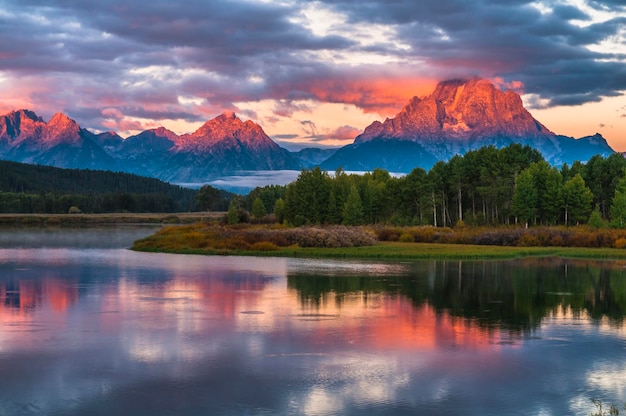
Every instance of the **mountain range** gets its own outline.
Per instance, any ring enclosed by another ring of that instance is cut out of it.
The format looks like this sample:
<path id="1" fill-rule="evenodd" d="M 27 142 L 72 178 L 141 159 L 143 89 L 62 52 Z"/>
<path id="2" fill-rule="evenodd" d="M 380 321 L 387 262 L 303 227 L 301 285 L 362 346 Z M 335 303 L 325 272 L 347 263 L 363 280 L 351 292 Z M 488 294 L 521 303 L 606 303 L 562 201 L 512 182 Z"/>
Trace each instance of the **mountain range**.
<path id="1" fill-rule="evenodd" d="M 415 167 L 415 161 L 419 160 L 419 166 L 427 169 L 440 160 L 448 160 L 455 155 L 489 145 L 501 148 L 513 143 L 528 145 L 540 151 L 545 159 L 553 165 L 572 164 L 575 160 L 586 161 L 596 154 L 607 156 L 615 152 L 599 134 L 578 139 L 555 134 L 535 119 L 524 107 L 520 96 L 512 91 L 501 92 L 489 81 L 482 79 L 466 80 L 452 80 L 439 83 L 431 95 L 421 98 L 415 97 L 393 118 L 381 122 L 375 121 L 356 137 L 353 144 L 343 147 L 320 165 L 325 169 L 335 169 L 339 166 L 346 170 L 370 170 L 373 164 L 393 172 L 406 172 Z"/>
<path id="2" fill-rule="evenodd" d="M 218 177 L 242 171 L 297 170 L 318 165 L 327 170 L 369 171 L 379 167 L 393 172 L 406 173 L 417 167 L 428 169 L 436 162 L 488 145 L 503 147 L 513 143 L 528 145 L 540 151 L 546 160 L 555 165 L 587 160 L 594 155 L 608 156 L 614 152 L 600 134 L 578 139 L 555 134 L 540 123 L 524 108 L 520 96 L 512 91 L 502 92 L 485 79 L 441 81 L 432 94 L 421 98 L 415 97 L 393 118 L 370 124 L 351 144 L 338 149 L 306 149 L 292 153 L 276 144 L 257 123 L 240 120 L 233 112 L 226 112 L 207 122 L 193 133 L 179 135 L 161 126 L 124 139 L 114 132 L 92 133 L 62 113 L 57 113 L 47 122 L 30 110 L 14 111 L 0 117 L 0 159 L 67 168 L 82 168 L 128 172 L 153 177 L 173 183 L 203 183 Z"/>

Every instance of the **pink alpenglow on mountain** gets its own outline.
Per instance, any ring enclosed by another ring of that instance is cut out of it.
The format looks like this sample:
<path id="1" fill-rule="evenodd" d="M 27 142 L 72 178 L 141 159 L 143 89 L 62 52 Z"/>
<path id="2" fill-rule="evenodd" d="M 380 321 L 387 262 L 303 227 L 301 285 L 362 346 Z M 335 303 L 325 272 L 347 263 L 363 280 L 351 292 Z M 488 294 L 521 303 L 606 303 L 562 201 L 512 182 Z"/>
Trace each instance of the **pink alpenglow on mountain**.
<path id="1" fill-rule="evenodd" d="M 294 156 L 271 140 L 259 125 L 251 121 L 242 121 L 232 112 L 226 112 L 207 122 L 193 133 L 180 136 L 162 127 L 142 132 L 125 140 L 113 132 L 94 134 L 82 128 L 73 120 L 61 113 L 56 113 L 48 123 L 31 111 L 19 110 L 0 117 L 0 159 L 62 167 L 113 170 L 139 174 L 173 182 L 205 182 L 213 178 L 242 171 L 261 170 L 299 170 L 301 166 Z"/>
<path id="2" fill-rule="evenodd" d="M 585 161 L 597 154 L 607 156 L 614 152 L 602 137 L 575 139 L 555 134 L 534 118 L 524 107 L 520 96 L 512 91 L 500 91 L 490 81 L 483 79 L 452 80 L 439 83 L 432 94 L 422 98 L 414 97 L 396 116 L 381 123 L 377 121 L 368 126 L 361 135 L 357 136 L 353 144 L 340 149 L 330 158 L 321 164 L 323 168 L 331 170 L 340 166 L 348 170 L 371 170 L 378 167 L 397 172 L 408 172 L 415 167 L 429 168 L 439 160 L 447 160 L 456 155 L 490 145 L 500 148 L 515 143 L 530 146 L 540 151 L 546 160 L 553 164 L 571 163 L 575 160 Z"/>
<path id="3" fill-rule="evenodd" d="M 600 134 L 576 139 L 555 134 L 533 117 L 524 107 L 520 96 L 512 91 L 501 91 L 489 81 L 482 79 L 444 81 L 438 84 L 432 94 L 421 98 L 415 97 L 394 117 L 381 122 L 375 121 L 356 137 L 353 143 L 334 152 L 305 152 L 291 153 L 274 142 L 257 123 L 240 120 L 235 113 L 228 111 L 205 123 L 193 133 L 179 135 L 163 127 L 148 130 L 124 140 L 114 132 L 95 134 L 81 127 L 66 115 L 57 112 L 48 123 L 29 110 L 18 110 L 0 117 L 0 159 L 62 167 L 113 170 L 149 176 L 176 183 L 203 183 L 225 175 L 238 175 L 243 171 L 296 170 L 316 164 L 329 171 L 341 167 L 346 170 L 365 171 L 382 168 L 392 172 L 409 172 L 416 167 L 428 169 L 436 162 L 486 146 L 504 147 L 516 143 L 538 149 L 547 161 L 557 166 L 579 160 L 584 162 L 595 155 L 607 156 L 614 153 Z"/>

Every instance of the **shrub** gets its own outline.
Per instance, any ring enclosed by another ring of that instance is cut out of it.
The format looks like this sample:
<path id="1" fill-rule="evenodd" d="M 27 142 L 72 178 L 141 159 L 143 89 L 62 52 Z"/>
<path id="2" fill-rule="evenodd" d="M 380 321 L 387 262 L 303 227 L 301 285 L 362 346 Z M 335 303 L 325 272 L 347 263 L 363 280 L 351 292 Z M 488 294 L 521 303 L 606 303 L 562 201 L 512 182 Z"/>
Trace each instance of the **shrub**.
<path id="1" fill-rule="evenodd" d="M 626 238 L 625 238 L 621 237 L 623 238 L 618 238 L 615 242 L 615 248 L 622 249 L 626 248 Z"/>
<path id="2" fill-rule="evenodd" d="M 414 242 L 414 240 L 413 235 L 409 232 L 403 232 L 405 233 L 401 234 L 398 240 L 398 241 L 403 242 Z"/>
<path id="3" fill-rule="evenodd" d="M 256 251 L 274 251 L 279 249 L 279 247 L 275 244 L 271 242 L 264 241 L 262 242 L 258 242 L 253 244 L 250 248 L 251 250 Z"/>
<path id="4" fill-rule="evenodd" d="M 247 242 L 240 236 L 236 236 L 234 237 L 229 239 L 225 241 L 224 248 L 226 248 L 236 250 L 249 250 L 252 246 Z"/>
<path id="5" fill-rule="evenodd" d="M 335 226 L 322 228 L 314 227 L 303 227 L 285 230 L 285 234 L 288 241 L 292 244 L 296 244 L 302 247 L 344 247 L 365 246 L 377 244 L 374 236 L 361 228 L 355 227 Z"/>
<path id="6" fill-rule="evenodd" d="M 400 228 L 395 228 L 387 227 L 383 227 L 376 230 L 377 237 L 379 241 L 399 241 L 399 238 L 402 233 Z"/>
<path id="7" fill-rule="evenodd" d="M 518 243 L 519 246 L 529 247 L 536 246 L 540 246 L 541 244 L 539 238 L 535 235 L 529 233 L 525 233 L 519 238 Z"/>
<path id="8" fill-rule="evenodd" d="M 411 232 L 413 236 L 413 240 L 416 242 L 434 242 L 439 239 L 436 237 L 437 233 L 444 229 L 439 229 L 439 231 L 436 227 L 430 226 L 422 226 L 420 227 L 415 227 L 411 228 L 410 232 Z"/>

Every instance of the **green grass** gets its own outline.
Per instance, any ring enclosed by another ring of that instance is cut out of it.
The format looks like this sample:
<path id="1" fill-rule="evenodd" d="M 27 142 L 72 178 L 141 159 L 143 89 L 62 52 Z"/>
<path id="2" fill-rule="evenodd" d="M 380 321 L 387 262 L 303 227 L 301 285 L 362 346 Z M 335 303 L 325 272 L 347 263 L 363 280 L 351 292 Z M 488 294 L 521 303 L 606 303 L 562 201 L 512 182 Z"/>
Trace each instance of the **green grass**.
<path id="1" fill-rule="evenodd" d="M 610 259 L 626 259 L 626 250 L 611 248 L 548 247 L 512 247 L 427 243 L 382 242 L 374 246 L 331 248 L 315 248 L 287 247 L 272 251 L 263 251 L 189 248 L 169 249 L 159 249 L 145 244 L 141 246 L 136 244 L 131 248 L 138 251 L 165 252 L 183 254 L 227 255 L 273 256 L 280 257 L 324 258 L 379 259 L 400 260 L 431 259 L 506 259 L 526 257 L 538 257 L 555 256 L 567 258 Z"/>
<path id="2" fill-rule="evenodd" d="M 290 257 L 410 260 L 419 259 L 501 259 L 555 256 L 569 258 L 608 259 L 626 259 L 626 249 L 621 248 L 580 246 L 566 247 L 553 244 L 542 246 L 467 244 L 460 244 L 456 242 L 419 242 L 377 241 L 370 238 L 370 242 L 362 244 L 345 244 L 349 247 L 306 247 L 284 237 L 290 229 L 278 226 L 254 226 L 243 224 L 233 227 L 226 227 L 204 223 L 197 223 L 174 227 L 165 227 L 148 237 L 135 242 L 132 249 L 139 251 L 162 252 L 188 254 L 271 256 Z M 372 232 L 365 228 L 355 227 L 345 228 L 334 231 L 358 237 Z M 302 236 L 316 235 L 317 230 L 298 227 L 296 234 L 300 237 L 295 241 L 301 241 Z M 541 229 L 542 234 L 551 235 L 551 229 Z M 591 235 L 582 230 L 577 230 L 577 235 Z M 314 242 L 327 246 L 322 238 Z M 555 229 L 552 233 L 558 236 L 559 229 Z M 492 230 L 486 229 L 484 233 L 492 233 Z M 355 239 L 349 241 L 364 241 L 361 239 Z M 612 240 L 605 239 L 610 245 Z M 594 237 L 592 244 L 598 240 Z"/>

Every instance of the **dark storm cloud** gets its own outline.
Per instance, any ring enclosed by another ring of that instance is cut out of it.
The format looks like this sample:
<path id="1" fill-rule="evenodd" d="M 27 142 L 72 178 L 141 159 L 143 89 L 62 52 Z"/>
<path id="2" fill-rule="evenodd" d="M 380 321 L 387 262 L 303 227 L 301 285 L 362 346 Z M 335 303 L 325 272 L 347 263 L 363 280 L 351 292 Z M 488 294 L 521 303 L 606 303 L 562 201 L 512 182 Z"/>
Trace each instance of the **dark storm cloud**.
<path id="1" fill-rule="evenodd" d="M 589 15 L 576 7 L 547 0 L 541 3 L 552 10 L 544 14 L 528 0 L 322 0 L 318 3 L 297 2 L 282 4 L 224 0 L 175 2 L 163 0 L 113 1 L 75 0 L 0 0 L 0 70 L 18 77 L 30 74 L 50 83 L 38 100 L 96 114 L 112 106 L 130 117 L 172 117 L 192 121 L 207 117 L 189 104 L 179 103 L 180 96 L 204 99 L 203 112 L 235 107 L 237 102 L 271 99 L 282 100 L 276 109 L 282 117 L 291 114 L 294 101 L 306 99 L 350 103 L 370 111 L 404 105 L 386 87 L 377 89 L 371 79 L 407 79 L 481 76 L 523 81 L 526 92 L 538 95 L 543 105 L 576 104 L 596 101 L 626 89 L 626 53 L 622 50 L 600 53 L 587 47 L 617 36 L 626 24 L 622 0 L 589 2 L 596 9 L 619 11 L 612 20 L 580 27 L 572 21 L 588 21 Z M 305 6 L 332 9 L 345 17 L 345 25 L 327 35 L 317 35 L 297 22 Z M 319 51 L 327 52 L 326 56 L 343 53 L 392 55 L 398 59 L 395 64 L 340 64 L 331 58 L 320 58 Z M 357 28 L 366 32 L 373 24 L 388 26 L 395 37 L 362 44 L 354 32 Z M 393 40 L 410 47 L 394 47 Z"/>
<path id="2" fill-rule="evenodd" d="M 611 96 L 626 88 L 625 52 L 603 53 L 592 51 L 587 47 L 617 35 L 626 24 L 626 17 L 617 17 L 611 20 L 582 27 L 573 24 L 571 20 L 588 20 L 588 14 L 573 6 L 556 4 L 549 13 L 542 14 L 534 5 L 538 3 L 525 0 L 492 1 L 486 0 L 428 0 L 417 2 L 411 0 L 373 1 L 358 2 L 343 0 L 325 0 L 326 3 L 347 14 L 354 23 L 377 22 L 396 26 L 401 39 L 412 46 L 411 53 L 424 59 L 427 63 L 440 67 L 443 75 L 456 76 L 463 73 L 524 81 L 527 92 L 538 94 L 556 104 L 578 104 L 599 100 L 603 96 Z M 606 2 L 624 10 L 623 1 Z M 549 7 L 552 2 L 542 2 Z M 564 79 L 569 87 L 564 89 Z"/>

